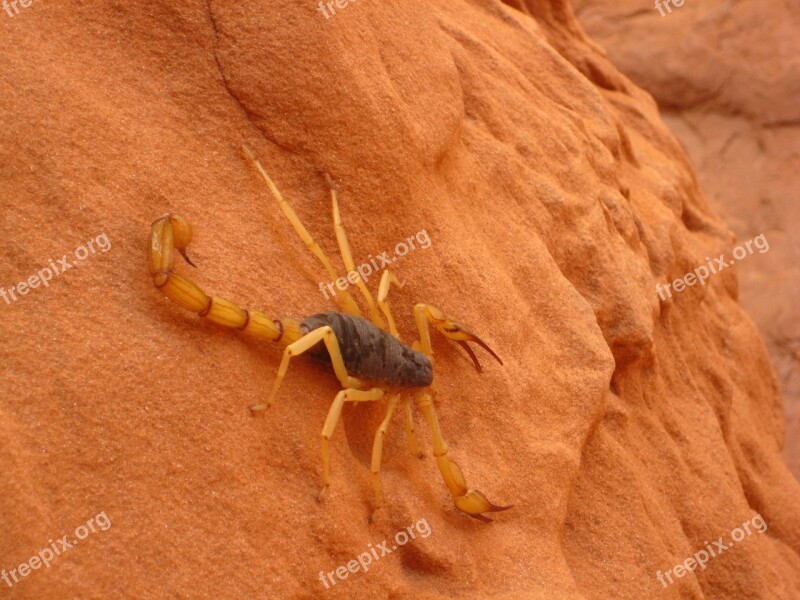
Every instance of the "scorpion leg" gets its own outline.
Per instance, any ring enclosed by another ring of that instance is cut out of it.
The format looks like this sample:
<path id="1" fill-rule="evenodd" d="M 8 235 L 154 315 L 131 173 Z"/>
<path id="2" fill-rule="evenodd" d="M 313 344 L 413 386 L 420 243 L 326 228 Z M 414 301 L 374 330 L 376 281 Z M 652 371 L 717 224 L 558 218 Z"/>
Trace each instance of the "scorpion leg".
<path id="1" fill-rule="evenodd" d="M 246 157 L 251 161 L 265 181 L 283 213 L 289 221 L 307 248 L 315 255 L 325 268 L 332 280 L 336 281 L 339 277 L 332 264 L 318 244 L 312 237 L 302 223 L 292 208 L 284 199 L 277 187 L 259 161 L 248 147 L 243 145 L 242 149 Z M 357 316 L 362 315 L 358 305 L 350 294 L 345 290 L 339 290 L 340 293 L 334 296 L 337 302 L 345 313 Z"/>
<path id="2" fill-rule="evenodd" d="M 361 388 L 363 384 L 360 380 L 348 374 L 341 354 L 337 339 L 331 327 L 323 326 L 310 332 L 285 348 L 281 363 L 271 391 L 266 403 L 250 406 L 252 412 L 261 412 L 267 410 L 272 404 L 288 369 L 289 360 L 307 351 L 321 341 L 323 341 L 328 351 L 334 371 L 342 386 L 346 388 Z"/>
<path id="3" fill-rule="evenodd" d="M 379 305 L 385 316 L 388 322 L 390 334 L 399 339 L 399 335 L 389 305 L 387 298 L 389 292 L 390 284 L 395 284 L 398 288 L 402 289 L 405 285 L 392 273 L 387 269 L 382 273 L 377 300 Z"/>
<path id="4" fill-rule="evenodd" d="M 382 329 L 385 329 L 385 324 L 378 311 L 374 301 L 370 293 L 363 280 L 360 272 L 356 270 L 350 247 L 342 221 L 338 205 L 337 192 L 329 175 L 326 174 L 326 179 L 330 187 L 331 193 L 334 228 L 341 255 L 346 269 L 348 279 L 351 277 L 355 279 L 355 284 L 361 292 L 365 299 L 370 311 L 370 319 L 374 324 Z"/>
<path id="5" fill-rule="evenodd" d="M 167 213 L 152 223 L 150 242 L 148 246 L 148 257 L 149 269 L 155 285 L 162 293 L 182 307 L 223 326 L 241 330 L 254 335 L 274 341 L 292 342 L 301 336 L 299 324 L 289 319 L 274 320 L 255 310 L 245 310 L 229 300 L 214 296 L 209 297 L 199 286 L 174 272 L 174 251 L 178 252 L 192 265 L 186 253 L 186 248 L 191 240 L 192 234 L 191 225 L 179 215 Z"/>
<path id="6" fill-rule="evenodd" d="M 371 469 L 374 492 L 374 502 L 373 513 L 369 520 L 373 522 L 375 514 L 381 506 L 381 488 L 379 472 L 381 464 L 384 439 L 394 412 L 398 402 L 398 396 L 394 395 L 389 399 L 385 417 L 375 434 L 372 453 L 371 464 Z"/>
<path id="7" fill-rule="evenodd" d="M 491 503 L 480 491 L 468 487 L 462 472 L 458 465 L 447 456 L 448 448 L 442 434 L 433 404 L 432 396 L 427 392 L 422 394 L 418 400 L 418 405 L 428 421 L 432 433 L 434 453 L 438 467 L 453 498 L 457 508 L 468 515 L 483 522 L 492 522 L 490 518 L 481 513 L 487 512 L 498 512 L 510 509 L 513 506 L 498 506 Z"/>
<path id="8" fill-rule="evenodd" d="M 323 467 L 322 472 L 322 480 L 323 486 L 318 495 L 318 500 L 324 500 L 327 490 L 330 485 L 330 460 L 329 441 L 333 434 L 341 415 L 342 409 L 345 401 L 357 402 L 378 400 L 384 395 L 384 391 L 379 388 L 373 388 L 369 390 L 362 390 L 350 388 L 340 391 L 336 396 L 327 416 L 321 435 L 321 455 Z"/>
<path id="9" fill-rule="evenodd" d="M 429 324 L 447 338 L 458 343 L 463 347 L 472 360 L 477 371 L 481 373 L 481 367 L 473 351 L 467 342 L 474 342 L 484 349 L 502 365 L 502 361 L 492 349 L 480 338 L 457 323 L 436 307 L 426 304 L 417 304 L 414 308 L 414 314 L 420 335 L 420 340 L 415 344 L 415 348 L 430 356 L 432 352 Z"/>
<path id="10" fill-rule="evenodd" d="M 405 417 L 405 430 L 408 443 L 411 454 L 421 459 L 424 458 L 424 454 L 420 449 L 416 440 L 412 409 L 408 396 L 403 396 L 402 401 Z"/>

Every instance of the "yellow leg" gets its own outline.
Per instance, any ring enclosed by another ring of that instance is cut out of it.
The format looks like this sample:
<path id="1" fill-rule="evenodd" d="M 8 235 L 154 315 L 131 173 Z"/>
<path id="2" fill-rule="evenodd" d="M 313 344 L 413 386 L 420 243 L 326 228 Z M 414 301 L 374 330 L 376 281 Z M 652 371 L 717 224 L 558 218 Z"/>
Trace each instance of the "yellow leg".
<path id="1" fill-rule="evenodd" d="M 389 330 L 392 335 L 399 339 L 399 335 L 387 299 L 391 283 L 401 289 L 406 285 L 402 282 L 392 273 L 387 269 L 382 273 L 378 294 L 378 303 L 387 320 L 389 326 Z"/>
<path id="2" fill-rule="evenodd" d="M 330 261 L 317 243 L 308 232 L 292 208 L 285 200 L 278 189 L 261 164 L 249 148 L 243 145 L 242 149 L 245 155 L 254 165 L 264 179 L 282 211 L 289 221 L 305 245 L 318 259 L 327 271 L 333 282 L 340 278 Z M 361 312 L 356 302 L 346 290 L 340 290 L 340 293 L 334 296 L 344 312 L 360 317 Z"/>
<path id="3" fill-rule="evenodd" d="M 414 308 L 414 315 L 420 335 L 420 339 L 413 347 L 430 356 L 432 352 L 429 324 L 447 338 L 456 342 L 463 347 L 472 360 L 477 371 L 481 373 L 481 367 L 473 351 L 467 342 L 475 342 L 485 350 L 502 365 L 502 361 L 488 345 L 475 335 L 454 321 L 439 309 L 427 304 L 417 304 Z"/>
<path id="4" fill-rule="evenodd" d="M 346 269 L 348 278 L 353 278 L 356 285 L 364 297 L 370 311 L 370 318 L 373 323 L 382 329 L 385 328 L 385 324 L 378 311 L 374 301 L 361 276 L 360 272 L 356 270 L 351 251 L 339 210 L 336 190 L 330 177 L 326 175 L 326 178 L 331 190 L 332 206 L 334 224 L 334 228 L 341 255 Z"/>
<path id="5" fill-rule="evenodd" d="M 273 320 L 257 310 L 245 310 L 229 300 L 214 296 L 209 297 L 197 285 L 174 272 L 174 251 L 178 251 L 188 262 L 194 266 L 186 254 L 186 248 L 191 240 L 192 230 L 188 222 L 178 215 L 167 213 L 152 223 L 150 241 L 148 247 L 148 258 L 149 270 L 155 285 L 162 293 L 182 307 L 223 326 L 241 330 L 269 340 L 291 343 L 300 337 L 299 324 L 289 319 Z"/>
<path id="6" fill-rule="evenodd" d="M 433 404 L 432 396 L 426 392 L 420 395 L 417 403 L 427 420 L 432 433 L 434 454 L 438 467 L 453 498 L 457 508 L 468 515 L 483 522 L 489 522 L 493 520 L 480 513 L 489 512 L 498 512 L 510 509 L 513 506 L 498 506 L 491 503 L 480 491 L 468 487 L 462 472 L 456 463 L 447 457 L 448 448 L 442 434 Z"/>
<path id="7" fill-rule="evenodd" d="M 408 397 L 404 396 L 402 400 L 405 418 L 405 430 L 408 443 L 411 454 L 421 459 L 425 456 L 419 447 L 416 437 L 411 404 Z"/>
<path id="8" fill-rule="evenodd" d="M 364 384 L 358 379 L 350 376 L 347 372 L 340 350 L 337 339 L 332 329 L 327 325 L 310 332 L 295 342 L 286 347 L 278 372 L 271 391 L 266 403 L 251 406 L 251 412 L 261 412 L 268 409 L 272 404 L 275 398 L 287 371 L 290 359 L 307 351 L 321 341 L 326 345 L 334 371 L 342 386 L 346 388 L 361 388 Z"/>
<path id="9" fill-rule="evenodd" d="M 398 395 L 393 395 L 389 400 L 385 417 L 376 432 L 373 445 L 371 464 L 371 469 L 374 492 L 374 498 L 373 515 L 369 520 L 373 520 L 375 514 L 381 506 L 381 489 L 379 473 L 382 459 L 382 454 L 384 439 L 390 423 L 393 414 L 398 402 Z"/>
<path id="10" fill-rule="evenodd" d="M 351 388 L 340 391 L 335 398 L 327 416 L 321 435 L 321 455 L 323 467 L 322 472 L 322 480 L 323 486 L 318 495 L 318 500 L 322 501 L 325 498 L 327 489 L 330 484 L 330 457 L 329 442 L 335 430 L 337 424 L 340 418 L 344 402 L 348 401 L 355 402 L 372 401 L 380 399 L 384 394 L 383 390 L 379 388 L 373 388 L 369 390 L 360 390 Z"/>

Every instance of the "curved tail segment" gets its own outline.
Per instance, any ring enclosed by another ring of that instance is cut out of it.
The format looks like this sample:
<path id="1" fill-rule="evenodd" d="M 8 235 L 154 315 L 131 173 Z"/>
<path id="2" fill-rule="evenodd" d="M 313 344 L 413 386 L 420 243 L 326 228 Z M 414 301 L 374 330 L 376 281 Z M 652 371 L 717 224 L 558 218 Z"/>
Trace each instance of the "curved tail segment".
<path id="1" fill-rule="evenodd" d="M 192 238 L 192 229 L 188 222 L 179 215 L 168 213 L 153 222 L 148 250 L 148 259 L 149 269 L 155 285 L 160 291 L 174 302 L 184 308 L 223 326 L 244 331 L 259 337 L 288 344 L 300 338 L 301 334 L 298 323 L 291 320 L 273 320 L 257 310 L 245 310 L 228 300 L 215 296 L 207 296 L 200 287 L 173 271 L 175 250 L 191 265 L 195 266 L 186 253 L 186 249 Z"/>

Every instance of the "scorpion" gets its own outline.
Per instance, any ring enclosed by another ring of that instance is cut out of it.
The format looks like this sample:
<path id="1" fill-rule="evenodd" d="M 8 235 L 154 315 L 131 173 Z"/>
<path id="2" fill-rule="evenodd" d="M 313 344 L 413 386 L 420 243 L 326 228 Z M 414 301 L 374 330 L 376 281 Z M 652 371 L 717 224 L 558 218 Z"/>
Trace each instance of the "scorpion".
<path id="1" fill-rule="evenodd" d="M 376 302 L 371 295 L 355 266 L 338 207 L 337 192 L 330 177 L 326 175 L 331 194 L 334 230 L 343 262 L 367 304 L 369 319 L 363 317 L 359 305 L 345 288 L 335 297 L 341 311 L 319 312 L 299 321 L 288 318 L 273 319 L 257 310 L 241 308 L 232 301 L 216 296 L 209 296 L 197 285 L 174 271 L 175 250 L 191 265 L 195 266 L 185 251 L 192 238 L 192 229 L 188 221 L 176 213 L 167 213 L 152 223 L 148 252 L 149 270 L 156 288 L 181 307 L 220 325 L 282 344 L 284 349 L 278 372 L 266 401 L 249 407 L 253 414 L 264 412 L 272 406 L 292 358 L 307 353 L 330 364 L 343 389 L 336 394 L 321 432 L 322 486 L 317 498 L 324 501 L 331 482 L 329 444 L 346 402 L 372 402 L 387 397 L 386 413 L 375 434 L 371 459 L 371 470 L 374 499 L 371 522 L 381 506 L 380 469 L 384 439 L 396 407 L 402 405 L 408 444 L 412 454 L 423 457 L 416 440 L 410 395 L 414 397 L 429 426 L 436 463 L 457 509 L 484 523 L 493 521 L 483 513 L 508 510 L 513 507 L 494 505 L 478 490 L 468 486 L 460 467 L 450 458 L 434 406 L 434 397 L 431 328 L 463 347 L 479 373 L 482 368 L 468 342 L 475 342 L 502 365 L 502 360 L 483 340 L 430 304 L 417 303 L 412 311 L 420 337 L 410 346 L 401 341 L 387 298 L 391 284 L 401 290 L 405 285 L 388 268 L 382 272 Z M 309 233 L 252 151 L 242 145 L 243 154 L 263 178 L 281 210 L 305 245 L 316 257 L 335 281 L 338 277 L 333 265 Z"/>

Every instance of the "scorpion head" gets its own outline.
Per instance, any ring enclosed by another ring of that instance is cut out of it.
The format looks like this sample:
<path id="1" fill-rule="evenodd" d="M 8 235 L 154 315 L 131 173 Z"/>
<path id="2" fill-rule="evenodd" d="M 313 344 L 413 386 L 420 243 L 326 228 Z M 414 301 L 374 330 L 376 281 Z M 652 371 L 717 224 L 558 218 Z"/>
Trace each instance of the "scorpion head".
<path id="1" fill-rule="evenodd" d="M 433 369 L 431 359 L 426 355 L 406 347 L 407 353 L 398 373 L 398 380 L 403 381 L 403 385 L 409 387 L 425 387 L 430 386 L 433 381 Z"/>

